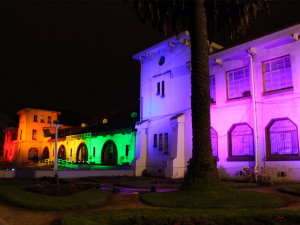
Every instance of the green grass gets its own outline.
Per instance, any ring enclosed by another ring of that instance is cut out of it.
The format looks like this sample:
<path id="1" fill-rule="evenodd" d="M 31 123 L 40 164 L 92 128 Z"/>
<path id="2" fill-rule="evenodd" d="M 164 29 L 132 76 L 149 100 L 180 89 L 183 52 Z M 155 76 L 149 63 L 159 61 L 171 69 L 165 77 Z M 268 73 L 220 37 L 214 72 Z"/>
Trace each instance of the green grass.
<path id="1" fill-rule="evenodd" d="M 213 210 L 203 209 L 126 209 L 124 210 L 115 210 L 80 213 L 67 214 L 63 217 L 62 222 L 63 225 L 83 225 L 81 224 L 90 225 L 132 225 L 130 218 L 136 217 L 139 222 L 148 222 L 152 221 L 151 225 L 157 224 L 161 224 L 170 217 L 179 224 L 187 223 L 187 219 L 191 220 L 188 222 L 195 222 L 197 219 L 207 221 L 211 224 L 253 224 L 277 224 L 277 220 L 278 216 L 284 217 L 285 222 L 289 222 L 289 224 L 300 224 L 299 217 L 300 219 L 300 212 L 296 211 L 277 210 L 239 209 L 217 209 Z M 148 218 L 143 221 L 142 216 Z M 179 217 L 178 221 L 175 217 Z"/>
<path id="2" fill-rule="evenodd" d="M 16 185 L 14 186 L 0 186 L 0 196 L 3 200 L 9 204 L 27 209 L 33 210 L 48 211 L 58 211 L 71 210 L 92 208 L 104 205 L 107 201 L 111 193 L 111 190 L 91 189 L 85 190 L 72 195 L 67 196 L 63 197 L 54 197 L 38 194 L 28 192 L 21 190 L 26 186 Z"/>
<path id="3" fill-rule="evenodd" d="M 204 209 L 229 208 L 273 208 L 281 206 L 283 203 L 281 199 L 277 197 L 270 195 L 256 192 L 252 191 L 246 191 L 235 189 L 229 187 L 219 180 L 207 179 L 208 180 L 203 180 L 196 184 L 184 187 L 184 189 L 177 191 L 166 193 L 147 193 L 140 196 L 140 200 L 146 204 L 154 206 L 177 208 Z"/>
<path id="4" fill-rule="evenodd" d="M 279 191 L 289 194 L 297 196 L 300 196 L 300 185 L 288 185 L 290 186 L 286 186 L 279 189 Z"/>
<path id="5" fill-rule="evenodd" d="M 154 183 L 156 179 L 157 180 L 164 181 L 168 181 L 168 179 L 161 178 L 145 177 L 85 177 L 79 179 L 81 179 L 81 180 L 94 182 L 99 183 L 111 183 L 115 185 L 116 186 L 128 188 L 146 189 L 150 189 L 152 185 L 153 186 L 157 189 L 164 189 L 173 188 L 175 189 L 180 187 L 182 185 L 179 183 L 172 184 L 164 183 Z"/>

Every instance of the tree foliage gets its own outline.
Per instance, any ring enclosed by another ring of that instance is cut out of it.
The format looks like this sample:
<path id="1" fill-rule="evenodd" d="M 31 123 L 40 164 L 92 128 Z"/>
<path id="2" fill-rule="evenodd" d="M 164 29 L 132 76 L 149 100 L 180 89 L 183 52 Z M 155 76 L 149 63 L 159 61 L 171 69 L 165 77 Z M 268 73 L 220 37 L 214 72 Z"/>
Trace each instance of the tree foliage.
<path id="1" fill-rule="evenodd" d="M 208 38 L 211 42 L 213 34 L 221 33 L 224 38 L 227 29 L 232 39 L 238 38 L 239 34 L 245 34 L 247 28 L 256 17 L 259 10 L 264 9 L 269 11 L 269 4 L 271 0 L 205 0 L 205 8 L 207 20 L 207 26 Z M 190 26 L 193 26 L 192 19 L 191 9 L 193 1 L 189 0 L 134 0 L 133 8 L 136 12 L 138 17 L 142 23 L 150 21 L 152 25 L 152 29 L 156 30 L 160 33 L 164 32 L 166 34 L 168 28 L 170 23 L 173 32 L 178 33 L 183 30 L 187 29 L 190 30 Z"/>

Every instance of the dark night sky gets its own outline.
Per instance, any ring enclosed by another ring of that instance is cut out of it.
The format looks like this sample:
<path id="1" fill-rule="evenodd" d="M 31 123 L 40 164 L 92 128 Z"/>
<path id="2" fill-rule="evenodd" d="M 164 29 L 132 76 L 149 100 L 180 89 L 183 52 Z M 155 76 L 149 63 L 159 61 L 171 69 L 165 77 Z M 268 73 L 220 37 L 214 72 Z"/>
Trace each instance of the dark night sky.
<path id="1" fill-rule="evenodd" d="M 57 110 L 70 109 L 93 118 L 102 114 L 130 107 L 139 104 L 139 83 L 140 63 L 132 59 L 132 55 L 141 51 L 163 40 L 164 36 L 152 31 L 150 24 L 140 24 L 135 12 L 131 11 L 132 2 L 124 3 L 120 1 L 60 2 L 25 2 L 0 2 L 0 82 L 1 86 L 0 91 L 1 100 L 0 109 L 0 116 L 13 116 L 20 109 L 37 105 L 44 105 Z M 300 20 L 300 1 L 272 1 L 271 6 L 271 13 L 260 12 L 257 19 L 249 29 L 246 36 L 242 36 L 237 40 L 232 41 L 228 39 L 225 43 L 217 35 L 214 39 L 215 42 L 227 47 L 252 39 L 279 26 Z M 166 37 L 173 35 L 170 31 Z"/>

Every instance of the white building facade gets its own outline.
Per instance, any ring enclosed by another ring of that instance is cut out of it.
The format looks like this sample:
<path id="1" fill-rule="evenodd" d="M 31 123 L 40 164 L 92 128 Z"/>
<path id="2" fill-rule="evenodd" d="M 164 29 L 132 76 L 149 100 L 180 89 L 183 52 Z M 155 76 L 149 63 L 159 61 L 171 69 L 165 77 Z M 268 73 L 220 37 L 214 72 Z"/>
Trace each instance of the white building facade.
<path id="1" fill-rule="evenodd" d="M 299 132 L 300 120 L 300 25 L 296 25 L 235 47 L 211 53 L 209 59 L 211 102 L 211 132 L 213 156 L 216 158 L 220 176 L 226 179 L 236 179 L 241 175 L 245 166 L 260 174 L 265 173 L 274 180 L 283 182 L 300 180 Z M 136 176 L 147 175 L 170 177 L 174 178 L 183 177 L 186 170 L 188 160 L 192 157 L 192 140 L 191 107 L 190 99 L 191 95 L 191 72 L 189 38 L 188 32 L 183 32 L 133 56 L 133 58 L 141 62 L 140 109 L 141 114 L 140 123 L 136 125 L 137 133 L 137 143 L 136 156 L 132 163 Z M 209 48 L 220 49 L 219 45 L 213 44 Z"/>

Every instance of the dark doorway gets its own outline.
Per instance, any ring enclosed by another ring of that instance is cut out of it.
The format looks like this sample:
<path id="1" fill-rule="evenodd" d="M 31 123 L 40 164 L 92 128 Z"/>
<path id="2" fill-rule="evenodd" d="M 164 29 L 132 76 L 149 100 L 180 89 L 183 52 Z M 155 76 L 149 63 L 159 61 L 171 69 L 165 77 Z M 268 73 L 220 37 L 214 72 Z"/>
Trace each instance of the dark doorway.
<path id="1" fill-rule="evenodd" d="M 83 143 L 79 145 L 76 156 L 76 161 L 79 163 L 87 163 L 88 159 L 88 151 L 87 146 Z"/>
<path id="2" fill-rule="evenodd" d="M 48 147 L 45 147 L 43 151 L 43 156 L 42 154 L 43 159 L 49 159 L 49 151 Z"/>
<path id="3" fill-rule="evenodd" d="M 117 149 L 117 148 L 114 142 L 110 140 L 105 143 L 102 150 L 102 154 L 101 158 L 102 160 L 102 164 L 109 165 L 117 165 L 118 154 Z"/>
<path id="4" fill-rule="evenodd" d="M 64 145 L 61 145 L 59 148 L 57 158 L 60 159 L 66 160 L 66 150 Z"/>

